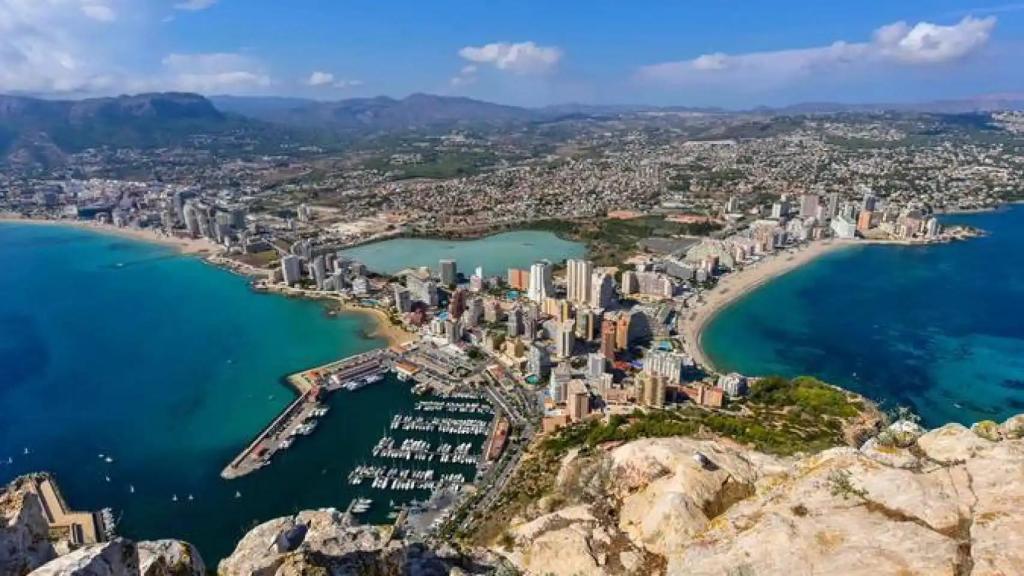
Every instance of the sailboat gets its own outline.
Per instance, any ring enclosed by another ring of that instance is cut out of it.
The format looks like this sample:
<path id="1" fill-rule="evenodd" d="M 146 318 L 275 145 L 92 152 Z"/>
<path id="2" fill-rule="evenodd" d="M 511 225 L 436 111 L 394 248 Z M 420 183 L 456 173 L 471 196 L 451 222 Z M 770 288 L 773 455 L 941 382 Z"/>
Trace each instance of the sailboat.
<path id="1" fill-rule="evenodd" d="M 135 490 L 134 485 L 130 485 L 129 488 L 129 492 L 133 494 L 135 493 Z"/>

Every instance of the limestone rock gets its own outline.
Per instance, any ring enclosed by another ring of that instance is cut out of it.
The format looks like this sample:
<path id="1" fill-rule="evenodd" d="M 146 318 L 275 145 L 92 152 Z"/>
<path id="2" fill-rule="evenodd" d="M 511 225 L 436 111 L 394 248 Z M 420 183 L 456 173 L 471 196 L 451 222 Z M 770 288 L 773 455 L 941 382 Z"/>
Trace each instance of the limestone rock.
<path id="1" fill-rule="evenodd" d="M 511 560 L 515 565 L 529 573 L 563 576 L 578 575 L 583 576 L 607 574 L 646 574 L 643 564 L 644 552 L 634 547 L 627 538 L 612 526 L 605 526 L 587 506 L 579 505 L 566 508 L 540 517 L 528 523 L 516 527 L 512 532 L 515 544 Z"/>
<path id="2" fill-rule="evenodd" d="M 960 424 L 951 423 L 931 431 L 919 438 L 917 444 L 927 457 L 942 464 L 948 464 L 965 461 L 993 445 L 993 442 L 975 434 Z"/>
<path id="3" fill-rule="evenodd" d="M 31 572 L 30 576 L 135 576 L 139 574 L 139 563 L 136 545 L 128 540 L 116 539 L 112 541 L 86 546 L 58 558 Z"/>
<path id="4" fill-rule="evenodd" d="M 900 426 L 901 442 L 870 440 L 860 449 L 836 448 L 796 460 L 776 459 L 723 443 L 679 438 L 637 440 L 605 453 L 610 477 L 603 501 L 560 509 L 516 527 L 508 558 L 527 573 L 600 574 L 656 573 L 698 575 L 858 575 L 895 574 L 995 576 L 1024 575 L 1024 439 L 1018 437 L 1024 425 L 1024 415 L 997 426 L 983 424 L 971 430 L 953 423 L 929 432 Z M 692 454 L 702 453 L 714 466 L 702 466 Z"/>
<path id="5" fill-rule="evenodd" d="M 59 554 L 48 537 L 48 526 L 40 499 L 27 488 L 28 477 L 21 477 L 13 481 L 6 487 L 0 487 L 0 576 L 20 576 L 29 572 L 51 560 Z"/>
<path id="6" fill-rule="evenodd" d="M 1000 425 L 1001 430 L 1004 437 L 1010 439 L 1017 439 L 1024 438 L 1024 414 L 1020 414 L 1009 418 Z"/>
<path id="7" fill-rule="evenodd" d="M 970 521 L 964 528 L 969 531 L 973 564 L 972 576 L 1024 575 L 1024 484 L 1024 439 L 1003 442 L 978 457 L 968 460 L 964 467 L 969 478 L 969 490 L 975 500 Z"/>
<path id="8" fill-rule="evenodd" d="M 137 544 L 138 551 L 140 572 L 141 576 L 205 576 L 206 572 L 205 566 L 199 553 L 193 546 L 187 543 L 175 540 L 141 541 Z"/>
<path id="9" fill-rule="evenodd" d="M 909 449 L 893 445 L 881 441 L 877 438 L 871 438 L 861 446 L 860 451 L 867 457 L 875 461 L 888 466 L 899 468 L 915 468 L 919 466 L 920 462 L 916 455 Z"/>
<path id="10" fill-rule="evenodd" d="M 361 552 L 378 550 L 383 546 L 385 535 L 375 528 L 351 526 L 343 514 L 332 508 L 314 511 L 305 511 L 294 516 L 275 519 L 261 524 L 245 535 L 231 555 L 219 563 L 218 574 L 227 576 L 274 575 L 282 566 L 293 567 L 318 562 L 317 557 L 340 557 Z M 289 559 L 289 555 L 309 557 L 298 560 Z"/>
<path id="11" fill-rule="evenodd" d="M 319 574 L 334 576 L 361 575 L 427 576 L 448 574 L 463 558 L 451 550 L 445 551 L 449 558 L 442 559 L 426 546 L 399 541 L 389 542 L 387 531 L 376 527 L 352 524 L 345 515 L 333 508 L 314 511 L 304 511 L 294 516 L 275 519 L 258 526 L 244 536 L 230 556 L 220 562 L 218 572 L 219 576 L 293 576 Z"/>
<path id="12" fill-rule="evenodd" d="M 736 502 L 754 494 L 756 483 L 762 475 L 761 470 L 775 463 L 772 459 L 758 455 L 760 466 L 736 449 L 728 448 L 716 442 L 698 441 L 686 438 L 636 440 L 611 452 L 613 485 L 621 487 L 617 497 L 622 499 L 618 527 L 636 542 L 641 543 L 651 552 L 662 555 L 678 552 L 692 536 L 705 528 L 709 520 Z M 707 466 L 701 464 L 693 456 L 700 453 L 712 463 Z"/>

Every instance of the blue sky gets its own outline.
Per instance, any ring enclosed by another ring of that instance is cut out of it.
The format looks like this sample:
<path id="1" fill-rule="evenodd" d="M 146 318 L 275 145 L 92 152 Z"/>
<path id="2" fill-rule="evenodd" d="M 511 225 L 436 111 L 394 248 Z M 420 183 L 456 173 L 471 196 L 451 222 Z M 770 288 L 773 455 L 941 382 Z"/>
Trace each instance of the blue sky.
<path id="1" fill-rule="evenodd" d="M 508 1 L 186 0 L 0 0 L 0 92 L 72 97 L 156 90 L 188 90 L 207 94 L 280 95 L 333 99 L 384 94 L 399 97 L 415 92 L 461 95 L 513 104 L 540 105 L 567 102 L 747 106 L 816 101 L 871 102 L 913 101 L 1024 91 L 1024 67 L 1017 62 L 1024 53 L 1024 3 L 907 0 L 779 1 L 770 2 L 708 1 Z"/>

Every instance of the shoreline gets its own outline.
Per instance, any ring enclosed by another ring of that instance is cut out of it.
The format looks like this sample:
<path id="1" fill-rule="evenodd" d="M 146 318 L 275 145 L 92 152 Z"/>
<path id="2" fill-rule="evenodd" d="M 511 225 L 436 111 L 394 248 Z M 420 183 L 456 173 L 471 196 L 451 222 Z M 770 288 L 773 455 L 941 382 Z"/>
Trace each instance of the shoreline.
<path id="1" fill-rule="evenodd" d="M 4 223 L 43 226 L 66 227 L 168 247 L 183 255 L 200 257 L 202 261 L 220 269 L 249 278 L 267 278 L 268 271 L 250 266 L 227 257 L 223 253 L 223 247 L 205 238 L 195 239 L 172 236 L 156 229 L 122 228 L 90 221 L 63 219 L 50 219 L 30 218 L 8 214 L 0 214 L 0 224 Z M 301 291 L 288 291 L 267 290 L 263 292 L 276 292 L 289 296 L 297 296 L 317 300 L 328 300 L 338 302 L 341 312 L 369 317 L 374 325 L 372 330 L 366 333 L 367 337 L 384 339 L 390 347 L 400 346 L 413 339 L 413 335 L 391 324 L 389 318 L 380 310 L 359 306 L 328 295 L 311 295 Z"/>
<path id="2" fill-rule="evenodd" d="M 258 293 L 276 294 L 288 297 L 296 297 L 320 301 L 329 306 L 333 303 L 339 313 L 358 315 L 369 318 L 373 326 L 371 330 L 363 333 L 366 337 L 384 339 L 387 347 L 398 348 L 415 339 L 414 334 L 392 324 L 386 313 L 378 308 L 362 306 L 350 300 L 344 299 L 336 294 L 316 292 L 299 288 L 263 283 L 253 290 Z"/>
<path id="3" fill-rule="evenodd" d="M 799 249 L 794 253 L 787 251 L 774 254 L 755 264 L 724 276 L 714 288 L 702 294 L 702 303 L 688 314 L 683 332 L 684 349 L 703 370 L 716 373 L 716 368 L 703 349 L 702 340 L 704 330 L 717 315 L 741 298 L 770 281 L 786 274 L 820 257 L 838 250 L 860 245 L 872 245 L 870 241 L 830 239 L 813 243 Z"/>
<path id="4" fill-rule="evenodd" d="M 717 368 L 705 352 L 702 342 L 704 330 L 717 315 L 741 298 L 772 280 L 782 276 L 827 254 L 846 248 L 858 246 L 894 246 L 913 247 L 934 246 L 973 238 L 983 234 L 966 234 L 962 233 L 931 240 L 869 239 L 841 239 L 833 238 L 812 242 L 796 249 L 795 253 L 790 249 L 775 253 L 755 264 L 724 276 L 715 287 L 701 295 L 703 301 L 688 314 L 683 332 L 684 349 L 699 367 L 710 373 L 718 372 Z"/>
<path id="5" fill-rule="evenodd" d="M 156 229 L 132 228 L 122 228 L 107 224 L 102 224 L 92 221 L 61 219 L 49 219 L 27 218 L 3 213 L 0 217 L 0 223 L 21 224 L 40 226 L 60 226 L 96 232 L 102 234 L 140 241 L 172 248 L 181 254 L 188 255 L 213 256 L 223 247 L 205 238 L 199 239 L 185 238 L 169 235 Z"/>

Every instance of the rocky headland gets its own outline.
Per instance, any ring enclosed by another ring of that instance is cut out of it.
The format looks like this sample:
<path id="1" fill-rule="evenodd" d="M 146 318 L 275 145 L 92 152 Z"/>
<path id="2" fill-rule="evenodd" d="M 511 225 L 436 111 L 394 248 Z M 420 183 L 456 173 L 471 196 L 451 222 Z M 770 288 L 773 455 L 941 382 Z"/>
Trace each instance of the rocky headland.
<path id="1" fill-rule="evenodd" d="M 268 521 L 251 530 L 215 571 L 222 576 L 323 575 L 407 575 L 511 573 L 569 575 L 660 574 L 765 576 L 779 574 L 1006 576 L 1024 573 L 1024 418 L 1021 414 L 1001 424 L 986 421 L 969 428 L 953 423 L 928 432 L 909 421 L 896 421 L 858 448 L 836 447 L 808 456 L 781 457 L 764 454 L 727 440 L 701 440 L 685 437 L 645 439 L 571 451 L 560 461 L 555 490 L 532 504 L 492 541 L 474 549 L 404 541 L 385 528 L 353 525 L 345 514 L 331 508 Z M 41 503 L 15 481 L 0 494 L 0 576 L 44 575 L 111 576 L 202 576 L 208 572 L 198 552 L 191 545 L 171 540 L 133 543 L 123 539 L 75 549 L 50 537 Z"/>

